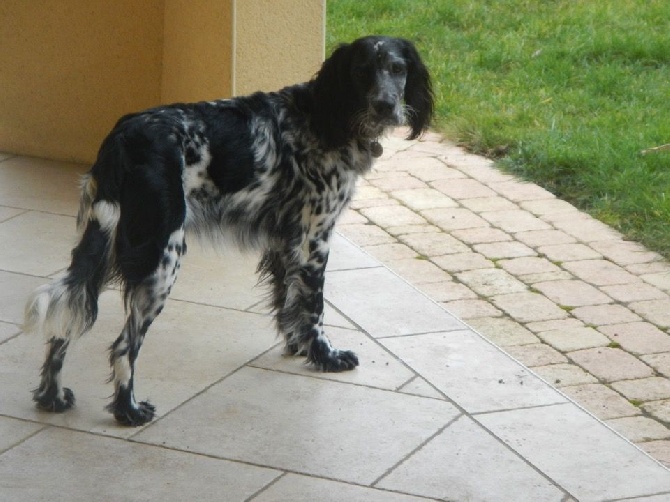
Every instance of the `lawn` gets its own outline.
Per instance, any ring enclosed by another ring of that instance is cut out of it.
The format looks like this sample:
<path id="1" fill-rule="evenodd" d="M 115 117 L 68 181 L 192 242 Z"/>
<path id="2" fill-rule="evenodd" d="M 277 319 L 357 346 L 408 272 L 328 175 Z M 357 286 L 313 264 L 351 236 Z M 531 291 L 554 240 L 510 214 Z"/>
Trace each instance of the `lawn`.
<path id="1" fill-rule="evenodd" d="M 435 128 L 472 151 L 496 158 L 500 168 L 535 182 L 638 241 L 670 258 L 670 149 L 641 154 L 643 150 L 670 143 L 670 1 L 661 0 L 327 0 L 327 44 L 330 51 L 337 43 L 373 33 L 401 36 L 414 41 L 432 73 L 437 102 Z"/>

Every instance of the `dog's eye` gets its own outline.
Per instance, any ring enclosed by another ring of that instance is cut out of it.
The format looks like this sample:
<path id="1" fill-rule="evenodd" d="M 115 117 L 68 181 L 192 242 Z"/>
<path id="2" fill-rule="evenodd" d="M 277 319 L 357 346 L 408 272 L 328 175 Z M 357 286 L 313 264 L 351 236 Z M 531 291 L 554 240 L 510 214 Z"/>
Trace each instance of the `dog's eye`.
<path id="1" fill-rule="evenodd" d="M 390 66 L 390 73 L 396 75 L 400 75 L 405 73 L 405 66 L 400 63 L 392 63 Z"/>

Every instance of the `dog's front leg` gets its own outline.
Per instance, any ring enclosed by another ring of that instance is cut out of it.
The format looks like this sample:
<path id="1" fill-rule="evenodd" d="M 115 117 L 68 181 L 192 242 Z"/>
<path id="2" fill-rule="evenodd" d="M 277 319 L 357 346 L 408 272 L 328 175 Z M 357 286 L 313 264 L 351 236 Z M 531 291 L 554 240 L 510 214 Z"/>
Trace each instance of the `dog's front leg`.
<path id="1" fill-rule="evenodd" d="M 300 253 L 301 260 L 292 267 L 287 267 L 286 286 L 286 294 L 283 307 L 278 314 L 279 328 L 286 335 L 287 352 L 305 354 L 309 362 L 322 371 L 335 372 L 350 370 L 358 365 L 358 357 L 351 351 L 333 348 L 323 329 L 323 320 L 324 306 L 323 293 L 325 278 L 325 270 L 328 257 L 328 238 L 313 237 L 305 242 Z"/>

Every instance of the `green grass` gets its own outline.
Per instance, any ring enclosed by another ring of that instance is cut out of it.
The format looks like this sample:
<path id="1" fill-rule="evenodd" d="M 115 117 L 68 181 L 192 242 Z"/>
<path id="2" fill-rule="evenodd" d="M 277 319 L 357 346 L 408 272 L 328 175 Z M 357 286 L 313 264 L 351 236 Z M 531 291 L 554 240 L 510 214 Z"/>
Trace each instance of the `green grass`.
<path id="1" fill-rule="evenodd" d="M 670 142 L 670 1 L 661 0 L 328 0 L 327 45 L 330 50 L 339 42 L 374 33 L 406 37 L 416 43 L 432 73 L 437 101 L 435 128 L 472 151 L 497 158 L 499 167 L 539 184 L 665 256 L 670 258 L 670 151 L 640 155 L 642 150 Z"/>

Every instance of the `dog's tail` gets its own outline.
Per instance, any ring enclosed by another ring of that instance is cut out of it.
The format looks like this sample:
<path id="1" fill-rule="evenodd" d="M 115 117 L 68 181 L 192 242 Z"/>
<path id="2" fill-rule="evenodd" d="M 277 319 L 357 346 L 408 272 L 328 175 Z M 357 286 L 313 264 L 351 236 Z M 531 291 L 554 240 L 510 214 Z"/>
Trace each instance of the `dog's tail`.
<path id="1" fill-rule="evenodd" d="M 57 339 L 76 339 L 92 327 L 97 317 L 98 309 L 98 297 L 105 283 L 114 277 L 114 241 L 120 214 L 119 204 L 98 199 L 95 177 L 89 173 L 83 177 L 77 225 L 79 233 L 79 242 L 72 252 L 71 264 L 65 273 L 60 277 L 34 291 L 28 300 L 25 309 L 24 331 L 42 335 L 46 340 Z"/>

